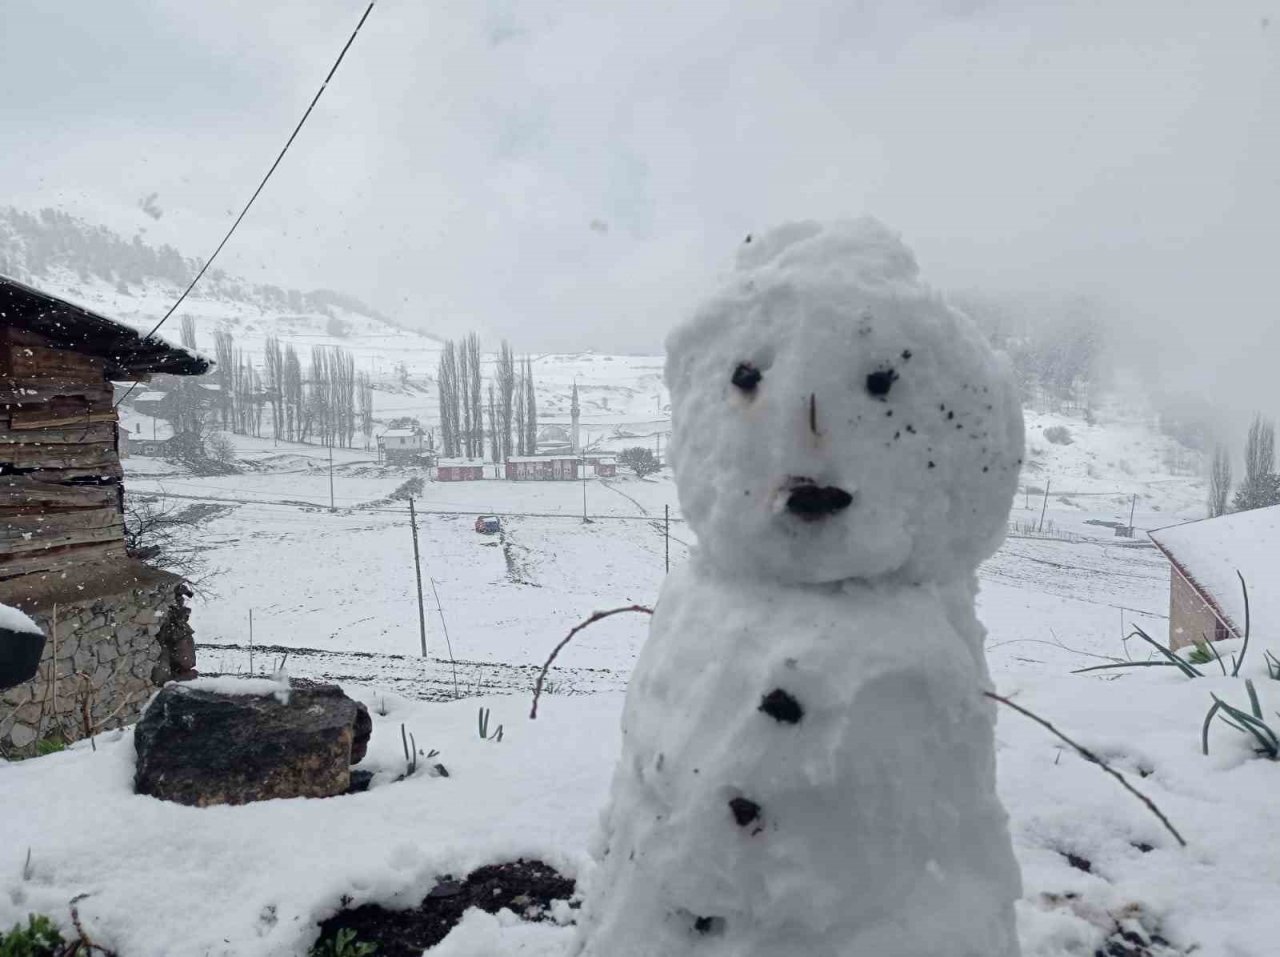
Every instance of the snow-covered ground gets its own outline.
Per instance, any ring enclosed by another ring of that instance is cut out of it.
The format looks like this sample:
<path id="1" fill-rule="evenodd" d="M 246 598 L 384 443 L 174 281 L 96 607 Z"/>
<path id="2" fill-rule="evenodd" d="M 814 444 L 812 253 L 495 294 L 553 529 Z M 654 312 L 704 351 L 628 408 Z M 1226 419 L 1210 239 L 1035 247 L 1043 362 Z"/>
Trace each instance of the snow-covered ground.
<path id="1" fill-rule="evenodd" d="M 204 477 L 162 460 L 134 456 L 126 461 L 129 490 L 182 503 L 221 503 L 197 529 L 210 567 L 192 613 L 204 671 L 249 672 L 249 610 L 259 673 L 288 653 L 290 672 L 336 679 L 379 711 L 367 766 L 382 773 L 370 793 L 342 798 L 196 810 L 131 795 L 131 731 L 0 770 L 0 928 L 38 910 L 66 925 L 73 897 L 90 935 L 126 956 L 305 954 L 321 920 L 348 899 L 410 905 L 442 875 L 524 855 L 580 877 L 615 759 L 621 692 L 648 625 L 644 616 L 617 616 L 582 633 L 560 658 L 537 723 L 526 719 L 535 670 L 566 631 L 594 610 L 654 601 L 669 561 L 683 563 L 695 538 L 680 516 L 670 475 L 577 483 L 432 483 L 422 470 L 382 466 L 364 449 L 333 452 L 331 512 L 329 452 L 318 447 L 236 437 L 241 474 Z M 1117 783 L 1021 715 L 1002 711 L 998 732 L 1001 798 L 1009 809 L 1025 886 L 1018 921 L 1026 955 L 1095 955 L 1124 920 L 1170 942 L 1151 953 L 1272 957 L 1274 902 L 1280 899 L 1280 856 L 1271 845 L 1278 765 L 1251 755 L 1245 736 L 1218 723 L 1210 732 L 1210 756 L 1200 754 L 1200 729 L 1213 691 L 1245 705 L 1242 682 L 1219 676 L 1190 680 L 1158 667 L 1075 676 L 1071 670 L 1149 651 L 1124 637 L 1135 623 L 1159 637 L 1167 628 L 1168 569 L 1140 531 L 1202 516 L 1204 491 L 1192 454 L 1157 432 L 1137 400 L 1122 396 L 1096 405 L 1091 416 L 1028 411 L 1028 451 L 1008 541 L 980 570 L 979 616 L 988 629 L 987 652 L 996 686 L 1110 760 L 1165 811 L 1189 843 L 1185 850 Z M 378 380 L 378 416 L 434 419 L 437 340 L 352 314 L 333 336 L 324 316 L 301 316 L 290 327 L 240 301 L 194 299 L 200 348 L 211 351 L 213 329 L 229 327 L 242 347 L 257 351 L 269 330 L 295 343 L 346 345 Z M 658 357 L 537 356 L 540 408 L 561 422 L 576 378 L 588 434 L 611 448 L 667 442 L 669 408 Z M 435 952 L 446 955 L 564 955 L 570 931 L 474 914 Z M 166 290 L 128 297 L 92 280 L 79 287 L 84 303 L 141 325 L 168 301 Z M 392 494 L 414 477 L 426 480 L 418 505 L 429 653 L 422 658 L 407 504 Z M 400 723 L 441 756 L 452 775 L 389 782 L 402 768 Z M 1267 679 L 1258 640 L 1247 663 L 1268 716 L 1280 708 L 1280 685 Z M 479 741 L 475 719 L 481 704 L 506 728 L 502 743 Z M 471 524 L 479 512 L 503 517 L 500 536 L 479 535 Z M 1128 525 L 1131 507 L 1138 539 L 1115 537 L 1111 524 Z M 1070 445 L 1044 437 L 1054 425 L 1070 431 Z M 464 696 L 455 702 L 452 656 Z"/>

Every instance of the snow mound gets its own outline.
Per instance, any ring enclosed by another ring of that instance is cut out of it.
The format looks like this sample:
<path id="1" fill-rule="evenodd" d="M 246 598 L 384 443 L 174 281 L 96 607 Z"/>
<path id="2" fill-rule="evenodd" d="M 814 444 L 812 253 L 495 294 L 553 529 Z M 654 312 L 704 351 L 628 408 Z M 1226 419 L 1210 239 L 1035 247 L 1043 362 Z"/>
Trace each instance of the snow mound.
<path id="1" fill-rule="evenodd" d="M 947 580 L 991 555 L 1001 542 L 1023 455 L 1023 420 L 1010 370 L 988 347 L 976 326 L 918 280 L 914 257 L 894 234 L 872 219 L 826 225 L 791 223 L 748 243 L 732 281 L 668 338 L 667 384 L 671 392 L 674 430 L 669 456 L 676 473 L 682 510 L 716 565 L 743 574 L 792 582 L 818 582 L 897 575 L 913 581 Z M 785 513 L 783 504 L 795 486 L 842 489 L 853 502 L 832 520 L 804 523 Z"/>

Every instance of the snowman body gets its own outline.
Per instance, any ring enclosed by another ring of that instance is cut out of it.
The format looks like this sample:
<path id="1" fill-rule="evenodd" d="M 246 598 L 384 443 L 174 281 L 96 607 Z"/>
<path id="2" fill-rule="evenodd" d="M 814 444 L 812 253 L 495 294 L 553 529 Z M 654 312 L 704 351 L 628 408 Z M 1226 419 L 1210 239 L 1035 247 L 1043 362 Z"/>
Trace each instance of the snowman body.
<path id="1" fill-rule="evenodd" d="M 994 711 L 974 603 L 977 565 L 1002 539 L 1022 453 L 1022 418 L 1008 372 L 971 324 L 918 282 L 912 254 L 878 222 L 861 220 L 827 227 L 806 223 L 782 227 L 743 252 L 735 280 L 668 340 L 667 378 L 673 401 L 672 459 L 683 509 L 700 542 L 691 562 L 668 577 L 629 688 L 623 721 L 623 750 L 604 819 L 599 866 L 588 882 L 577 952 L 590 957 L 1017 957 L 1013 910 L 1020 882 L 995 784 Z"/>

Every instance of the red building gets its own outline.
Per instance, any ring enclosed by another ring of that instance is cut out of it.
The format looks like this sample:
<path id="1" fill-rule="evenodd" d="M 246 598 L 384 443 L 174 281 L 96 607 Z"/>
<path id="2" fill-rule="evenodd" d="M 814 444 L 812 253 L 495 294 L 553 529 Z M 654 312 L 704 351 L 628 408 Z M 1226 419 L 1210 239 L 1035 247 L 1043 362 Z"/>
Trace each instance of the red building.
<path id="1" fill-rule="evenodd" d="M 589 466 L 593 469 L 596 476 L 603 478 L 617 477 L 617 459 L 612 455 L 595 455 L 587 454 L 585 458 Z"/>
<path id="2" fill-rule="evenodd" d="M 472 481 L 484 479 L 484 461 L 479 459 L 440 459 L 437 465 L 436 472 L 436 480 L 441 482 L 460 481 Z"/>
<path id="3" fill-rule="evenodd" d="M 524 456 L 508 457 L 506 464 L 506 479 L 516 481 L 542 481 L 575 480 L 581 477 L 580 469 L 581 461 L 576 455 L 548 455 L 546 456 Z"/>

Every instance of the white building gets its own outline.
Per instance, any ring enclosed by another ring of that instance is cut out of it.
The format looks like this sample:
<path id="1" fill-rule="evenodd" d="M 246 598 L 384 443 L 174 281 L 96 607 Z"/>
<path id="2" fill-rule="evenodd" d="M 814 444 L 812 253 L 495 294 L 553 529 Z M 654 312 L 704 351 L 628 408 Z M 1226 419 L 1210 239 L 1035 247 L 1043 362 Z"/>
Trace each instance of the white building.
<path id="1" fill-rule="evenodd" d="M 388 429 L 377 437 L 379 459 L 388 463 L 409 462 L 419 459 L 428 450 L 423 433 L 414 428 Z"/>

